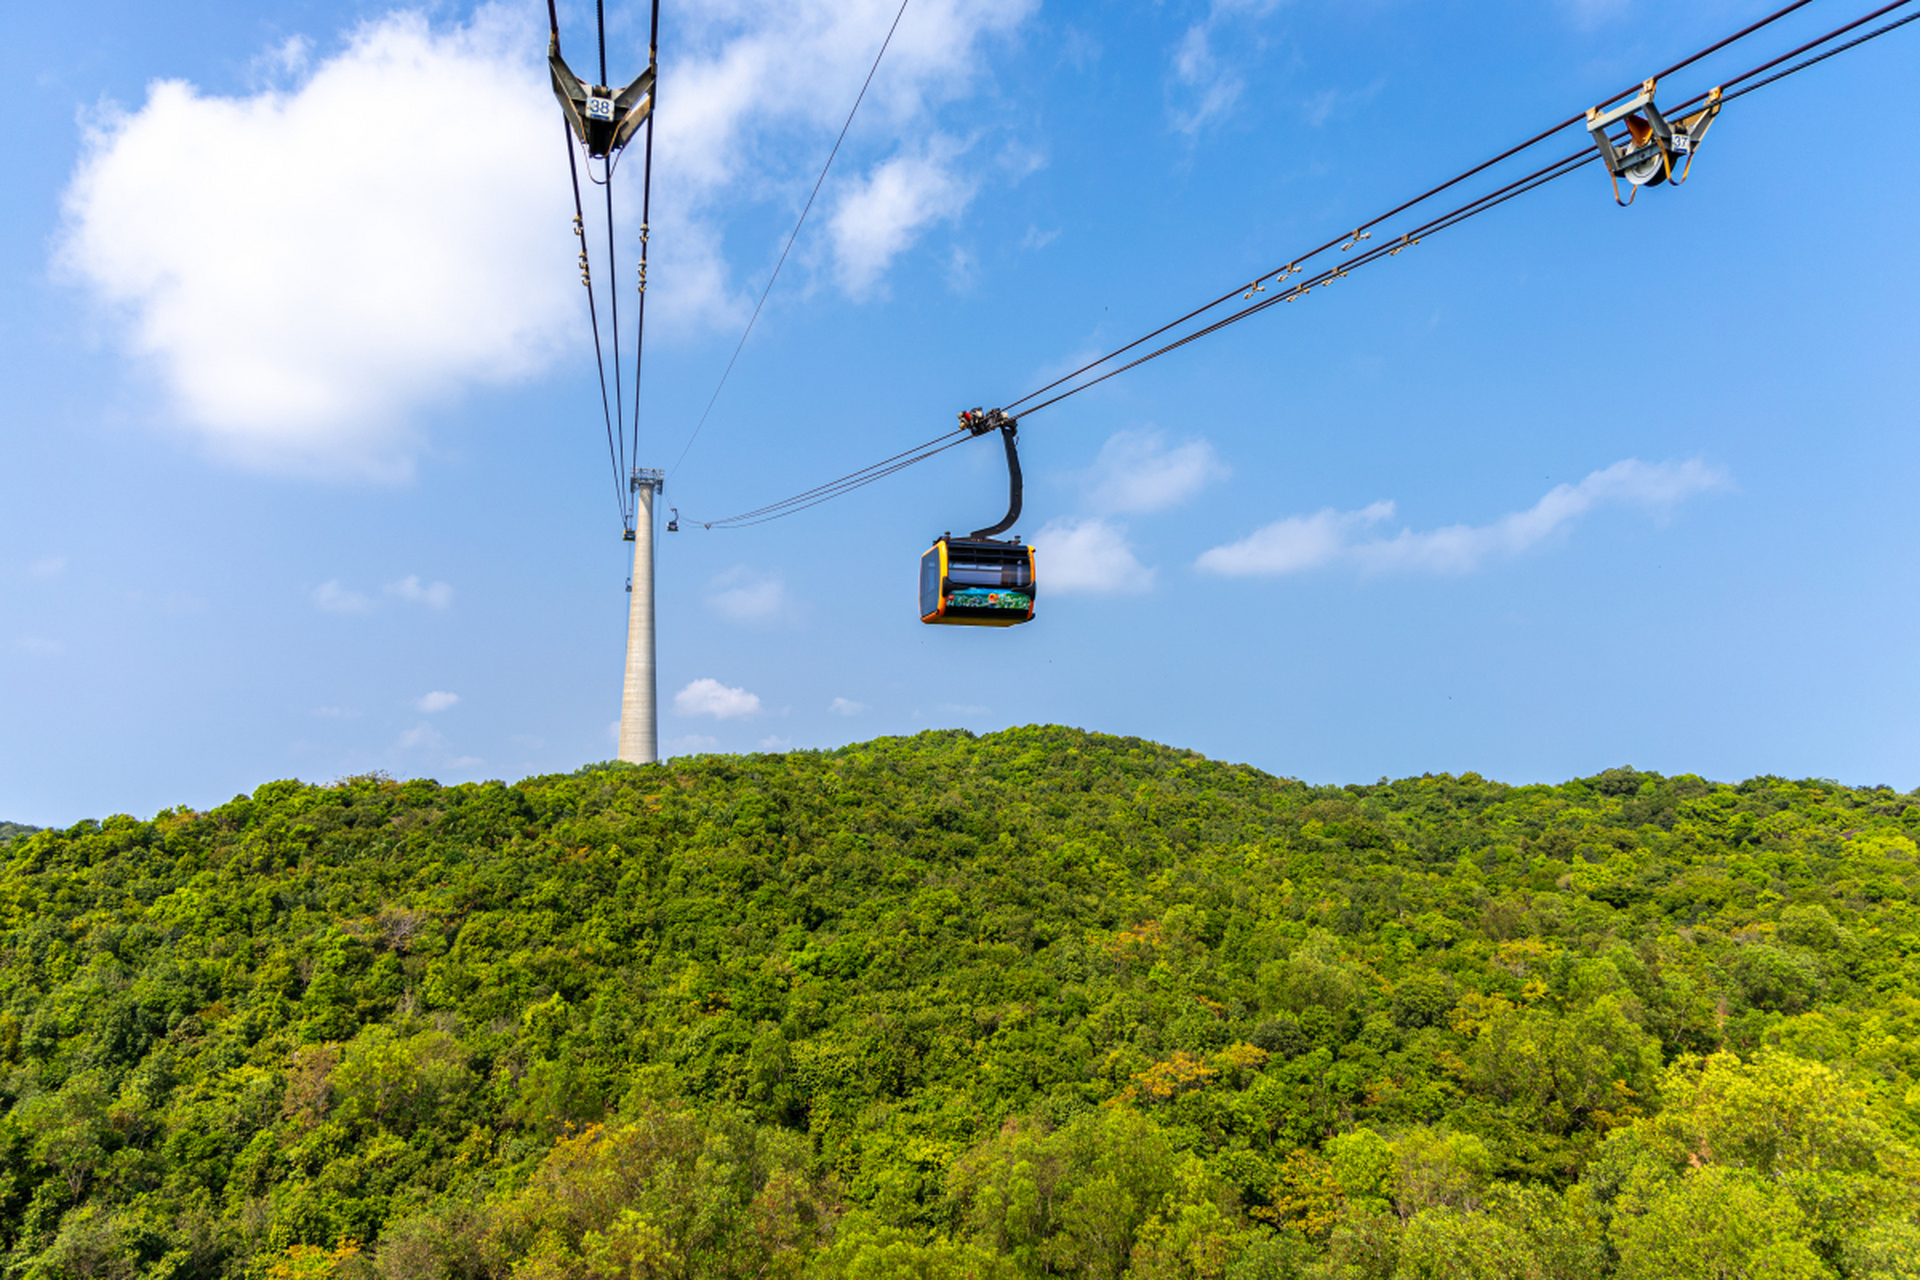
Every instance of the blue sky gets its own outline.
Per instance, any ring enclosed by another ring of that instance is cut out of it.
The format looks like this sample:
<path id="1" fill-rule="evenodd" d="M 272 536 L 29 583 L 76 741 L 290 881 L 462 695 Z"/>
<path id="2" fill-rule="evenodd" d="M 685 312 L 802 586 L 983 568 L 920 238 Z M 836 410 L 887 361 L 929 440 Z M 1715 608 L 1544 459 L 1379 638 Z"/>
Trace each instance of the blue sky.
<path id="1" fill-rule="evenodd" d="M 1690 182 L 1619 209 L 1591 169 L 1024 421 L 1028 536 L 1042 546 L 1040 619 L 1007 632 L 922 627 L 913 615 L 916 558 L 932 535 L 997 519 L 1005 494 L 998 446 L 977 443 L 783 523 L 660 538 L 662 743 L 672 752 L 819 747 L 931 727 L 1060 722 L 1163 741 L 1320 782 L 1467 769 L 1509 781 L 1556 780 L 1620 764 L 1727 779 L 1765 772 L 1920 785 L 1915 393 L 1920 26 L 1733 103 L 1717 123 Z M 0 818 L 40 823 L 219 801 L 274 777 L 328 778 L 375 769 L 452 781 L 565 769 L 614 754 L 627 578 L 568 223 L 571 212 L 536 8 L 268 2 L 10 7 L 0 26 L 9 182 L 0 185 L 0 697 Z M 1766 11 L 1760 3 L 1155 3 L 915 0 L 758 327 L 698 442 L 680 456 L 894 9 L 887 0 L 669 4 L 665 6 L 642 461 L 673 469 L 663 505 L 706 519 L 759 505 L 940 434 L 960 408 L 1001 403 L 1635 81 Z M 1858 13 L 1824 0 L 1670 84 L 1683 97 Z M 610 4 L 615 78 L 642 65 L 645 15 Z M 569 57 L 587 62 L 590 8 L 563 5 Z"/>

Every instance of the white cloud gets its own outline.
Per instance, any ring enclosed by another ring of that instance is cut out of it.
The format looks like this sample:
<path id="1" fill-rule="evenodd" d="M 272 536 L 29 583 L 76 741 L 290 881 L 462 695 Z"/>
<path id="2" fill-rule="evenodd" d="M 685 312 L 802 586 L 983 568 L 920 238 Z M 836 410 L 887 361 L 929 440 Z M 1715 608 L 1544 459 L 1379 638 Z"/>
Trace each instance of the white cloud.
<path id="1" fill-rule="evenodd" d="M 446 739 L 432 726 L 424 722 L 400 734 L 396 745 L 403 749 L 412 749 L 444 746 Z"/>
<path id="2" fill-rule="evenodd" d="M 32 576 L 40 578 L 52 578 L 62 575 L 68 566 L 68 557 L 62 554 L 54 554 L 30 562 L 27 566 L 27 572 Z"/>
<path id="3" fill-rule="evenodd" d="M 782 751 L 792 747 L 792 739 L 772 735 L 760 740 L 758 746 L 761 751 Z"/>
<path id="4" fill-rule="evenodd" d="M 828 708 L 831 713 L 842 716 L 849 717 L 858 715 L 867 710 L 866 705 L 843 697 L 835 697 Z"/>
<path id="5" fill-rule="evenodd" d="M 444 609 L 450 606 L 453 596 L 453 589 L 443 581 L 423 585 L 418 575 L 410 575 L 400 580 L 386 584 L 383 589 L 386 595 L 412 603 L 419 603 L 435 609 Z"/>
<path id="6" fill-rule="evenodd" d="M 1227 477 L 1228 469 L 1220 463 L 1210 442 L 1195 439 L 1169 448 L 1161 431 L 1151 429 L 1138 431 L 1124 430 L 1116 433 L 1105 442 L 1092 470 L 1092 505 L 1105 512 L 1142 513 L 1165 509 L 1185 501 L 1210 482 Z"/>
<path id="7" fill-rule="evenodd" d="M 537 11 L 499 2 L 480 6 L 466 23 L 429 22 L 429 8 L 396 10 L 346 33 L 340 51 L 321 57 L 303 34 L 262 49 L 249 68 L 258 91 L 222 97 L 180 80 L 156 80 L 136 110 L 107 109 L 70 181 L 56 264 L 124 320 L 126 339 L 169 391 L 174 420 L 225 457 L 260 467 L 392 479 L 406 476 L 425 444 L 417 419 L 464 389 L 528 379 L 577 351 L 585 334 L 565 171 Z M 797 212 L 898 7 L 893 0 L 735 0 L 687 9 L 676 29 L 672 82 L 660 115 L 649 299 L 667 335 L 740 324 L 779 247 L 776 238 L 747 270 L 735 270 L 722 255 L 730 220 L 778 206 L 777 223 Z M 1038 0 L 919 0 L 900 24 L 815 214 L 837 209 L 834 264 L 863 293 L 909 244 L 973 186 L 955 167 L 938 116 L 951 103 L 978 96 L 990 79 L 984 43 L 1010 33 L 1038 7 Z M 645 24 L 615 24 L 608 37 L 616 80 L 644 65 Z M 639 164 L 617 172 L 618 242 L 630 256 L 638 218 Z M 589 53 L 588 26 L 572 23 L 566 47 L 578 66 Z M 602 286 L 631 282 L 631 258 L 596 270 Z"/>
<path id="8" fill-rule="evenodd" d="M 1491 558 L 1517 556 L 1543 543 L 1601 505 L 1632 505 L 1663 513 L 1694 494 L 1730 487 L 1728 474 L 1699 460 L 1653 464 L 1627 459 L 1592 473 L 1576 485 L 1557 485 L 1532 507 L 1483 526 L 1454 525 L 1420 534 L 1408 529 L 1390 538 L 1358 539 L 1360 532 L 1392 517 L 1394 504 L 1382 501 L 1354 513 L 1326 510 L 1307 517 L 1289 517 L 1256 531 L 1244 540 L 1208 550 L 1197 559 L 1199 569 L 1228 576 L 1282 575 L 1344 561 L 1368 571 L 1469 572 Z"/>
<path id="9" fill-rule="evenodd" d="M 1156 572 L 1141 565 L 1127 542 L 1123 525 L 1097 517 L 1082 519 L 1060 519 L 1049 523 L 1035 536 L 1036 572 L 1040 589 L 1047 594 L 1081 592 L 1095 593 L 1140 592 L 1151 589 Z"/>
<path id="10" fill-rule="evenodd" d="M 1199 569 L 1230 576 L 1273 575 L 1297 572 L 1327 563 L 1347 550 L 1355 532 L 1392 517 L 1395 504 L 1383 500 L 1358 511 L 1342 513 L 1327 509 L 1309 516 L 1286 518 L 1261 528 L 1242 541 L 1206 551 L 1198 558 Z"/>
<path id="11" fill-rule="evenodd" d="M 677 713 L 686 716 L 707 715 L 720 719 L 747 717 L 758 714 L 761 709 L 760 698 L 742 688 L 725 686 L 713 678 L 700 678 L 691 682 L 675 695 L 674 705 Z"/>
<path id="12" fill-rule="evenodd" d="M 427 713 L 435 713 L 449 709 L 462 701 L 457 694 L 444 691 L 431 691 L 416 700 L 415 705 L 418 710 Z"/>
<path id="13" fill-rule="evenodd" d="M 471 770 L 483 768 L 487 762 L 482 758 L 470 756 L 461 756 L 449 760 L 446 765 L 447 769 L 462 770 Z"/>
<path id="14" fill-rule="evenodd" d="M 375 602 L 362 593 L 346 588 L 336 579 L 322 584 L 313 590 L 311 597 L 316 607 L 323 611 L 339 613 L 369 613 L 375 606 Z"/>
<path id="15" fill-rule="evenodd" d="M 1223 56 L 1214 49 L 1222 27 L 1234 19 L 1258 19 L 1279 6 L 1280 0 L 1214 0 L 1205 19 L 1190 26 L 1174 51 L 1172 71 L 1177 88 L 1175 96 L 1185 100 L 1186 106 L 1174 110 L 1174 128 L 1190 134 L 1233 113 L 1246 87 L 1244 72 L 1250 50 L 1257 47 L 1258 39 L 1245 32 L 1233 32 L 1224 37 L 1232 52 Z"/>
<path id="16" fill-rule="evenodd" d="M 844 193 L 829 225 L 842 288 L 856 298 L 869 295 L 894 258 L 911 246 L 924 230 L 936 222 L 957 217 L 971 201 L 974 187 L 952 170 L 953 145 L 937 138 L 934 145 L 921 153 L 898 155 L 882 164 Z"/>
<path id="17" fill-rule="evenodd" d="M 1559 6 L 1568 16 L 1573 26 L 1581 32 L 1590 32 L 1628 13 L 1632 7 L 1630 0 L 1560 0 Z"/>
<path id="18" fill-rule="evenodd" d="M 669 745 L 669 755 L 683 755 L 707 753 L 717 750 L 720 745 L 718 739 L 705 735 L 694 734 L 682 736 L 673 740 Z"/>
<path id="19" fill-rule="evenodd" d="M 789 594 L 780 578 L 761 576 L 744 567 L 737 567 L 721 574 L 714 579 L 706 599 L 708 605 L 723 616 L 735 621 L 748 622 L 762 622 L 770 620 L 788 611 L 792 603 Z"/>
<path id="20" fill-rule="evenodd" d="M 258 466 L 388 478 L 405 476 L 420 442 L 408 419 L 465 385 L 510 383 L 542 370 L 577 327 L 580 291 L 569 269 L 567 186 L 539 30 L 528 15 L 497 5 L 482 7 L 467 24 L 433 27 L 421 12 L 394 12 L 353 30 L 343 50 L 310 68 L 296 86 L 239 97 L 210 96 L 182 80 L 155 80 L 139 110 L 113 114 L 93 133 L 68 190 L 58 265 L 125 317 L 130 347 L 152 360 L 182 422 L 228 457 Z M 291 74 L 307 61 L 304 45 L 288 42 L 266 61 Z"/>
<path id="21" fill-rule="evenodd" d="M 814 182 L 898 7 L 897 0 L 731 0 L 724 4 L 692 6 L 683 13 L 671 91 L 662 97 L 654 181 L 669 184 L 656 194 L 649 310 L 684 332 L 742 324 Z M 857 284 L 859 293 L 877 292 L 878 281 L 866 272 L 882 270 L 929 224 L 893 228 L 906 241 L 896 250 L 870 236 L 887 228 L 871 194 L 862 218 L 848 212 L 845 258 L 835 226 L 825 227 L 832 254 L 816 254 L 815 223 L 845 209 L 843 191 L 914 186 L 903 179 L 929 175 L 888 168 L 901 161 L 935 159 L 950 180 L 969 189 L 972 183 L 944 164 L 952 147 L 941 142 L 941 108 L 977 96 L 988 81 L 986 42 L 1009 33 L 1038 8 L 1038 0 L 916 0 L 900 23 L 786 273 L 824 255 L 843 284 Z M 774 202 L 781 234 L 766 241 L 762 260 L 736 270 L 721 258 L 723 225 L 744 210 Z M 865 155 L 889 156 L 863 174 Z M 961 127 L 973 133 L 981 123 L 975 113 Z"/>

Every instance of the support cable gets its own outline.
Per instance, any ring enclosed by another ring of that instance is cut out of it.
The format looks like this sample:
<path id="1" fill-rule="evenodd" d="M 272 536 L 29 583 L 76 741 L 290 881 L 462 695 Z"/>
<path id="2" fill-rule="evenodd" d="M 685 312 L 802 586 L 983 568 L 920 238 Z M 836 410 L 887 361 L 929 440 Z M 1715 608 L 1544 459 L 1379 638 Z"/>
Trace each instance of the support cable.
<path id="1" fill-rule="evenodd" d="M 613 413 L 609 402 L 602 345 L 597 322 L 597 312 L 591 280 L 590 262 L 587 254 L 582 204 L 572 128 L 563 119 L 563 124 L 575 213 L 573 228 L 580 247 L 578 262 L 587 297 L 609 452 L 618 509 L 624 522 L 627 499 L 614 441 Z M 559 33 L 555 0 L 548 0 L 552 42 L 557 52 L 559 44 Z"/>
<path id="2" fill-rule="evenodd" d="M 909 0 L 901 0 L 901 5 L 841 129 L 758 302 L 698 423 L 669 472 L 677 471 L 700 434 L 757 320 L 822 186 L 903 16 Z"/>
<path id="3" fill-rule="evenodd" d="M 659 0 L 653 0 L 649 46 L 649 67 L 656 71 L 648 117 L 643 174 L 642 215 L 639 235 L 640 244 L 638 268 L 635 347 L 635 385 L 633 401 L 631 458 L 635 467 L 639 465 L 640 401 L 646 303 L 648 256 L 650 233 L 650 195 L 655 111 L 658 103 L 658 44 Z M 633 504 L 633 519 L 637 521 L 638 501 Z"/>
<path id="4" fill-rule="evenodd" d="M 614 443 L 613 413 L 609 401 L 604 358 L 597 320 L 597 311 L 587 255 L 582 208 L 570 125 L 567 129 L 567 149 L 576 211 L 574 229 L 581 246 L 580 263 L 583 284 L 586 288 L 596 361 L 611 464 L 616 492 L 616 500 L 623 522 L 626 517 L 627 497 L 622 484 L 622 477 Z"/>
<path id="5" fill-rule="evenodd" d="M 1299 299 L 1369 265 L 1597 161 L 1599 155 L 1591 146 L 1582 149 L 1465 203 L 1402 234 L 1296 282 L 1270 297 L 1241 309 L 1021 411 L 1023 417 L 1274 306 Z M 1268 281 L 1282 282 L 1301 272 L 1299 264 L 1337 244 L 1345 251 L 1359 246 L 1366 230 L 1587 117 L 1583 113 L 1478 166 L 1272 272 L 1008 404 L 1010 410 L 1125 354 L 1239 295 L 1248 299 Z M 720 520 L 695 522 L 708 529 L 748 527 L 799 512 L 912 466 L 971 438 L 964 428 L 865 469 L 767 506 Z M 1916 0 L 1894 1 L 1723 82 L 1722 102 L 1760 89 L 1920 18 L 1918 11 L 1747 85 L 1749 80 Z M 1661 72 L 1657 79 L 1690 65 L 1811 1 L 1801 0 Z M 1707 98 L 1703 92 L 1670 111 L 1677 113 Z M 1602 108 L 1628 95 L 1623 92 L 1601 104 Z"/>
<path id="6" fill-rule="evenodd" d="M 1279 270 L 1289 270 L 1344 243 L 1357 243 L 1365 232 L 1500 163 L 1587 119 L 1584 111 L 1558 123 L 1406 201 L 1355 228 L 1304 253 Z M 1250 286 L 1240 286 L 1198 307 L 1183 316 L 1003 406 L 1010 412 L 1027 402 L 1219 306 L 1245 291 Z M 1810 0 L 1795 1 L 1658 73 L 1655 79 L 1663 78 L 1685 68 L 1813 2 Z M 1637 91 L 1638 85 L 1620 92 L 1598 104 L 1601 110 Z M 1259 285 L 1273 278 L 1278 271 L 1271 271 L 1252 282 Z"/>
<path id="7" fill-rule="evenodd" d="M 620 480 L 628 473 L 627 437 L 624 419 L 618 298 L 620 290 L 612 283 L 617 267 L 614 227 L 613 191 L 611 180 L 614 161 L 610 155 L 604 162 L 607 177 L 603 183 L 605 200 L 613 370 L 614 374 L 613 402 L 618 455 L 614 463 L 616 483 L 622 493 L 621 510 L 623 527 L 631 530 L 636 503 L 627 486 L 620 486 Z M 607 72 L 604 0 L 596 0 L 596 18 L 600 83 L 607 85 Z"/>

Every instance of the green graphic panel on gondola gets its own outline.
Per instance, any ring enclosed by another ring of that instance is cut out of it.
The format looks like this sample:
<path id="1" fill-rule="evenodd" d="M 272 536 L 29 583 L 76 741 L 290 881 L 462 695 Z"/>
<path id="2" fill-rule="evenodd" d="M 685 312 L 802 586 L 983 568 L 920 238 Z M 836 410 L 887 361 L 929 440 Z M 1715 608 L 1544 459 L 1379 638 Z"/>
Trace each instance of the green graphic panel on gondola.
<path id="1" fill-rule="evenodd" d="M 1032 619 L 1036 592 L 1034 549 L 1019 542 L 943 537 L 922 556 L 919 596 L 922 621 L 931 624 L 989 626 L 1012 626 Z"/>

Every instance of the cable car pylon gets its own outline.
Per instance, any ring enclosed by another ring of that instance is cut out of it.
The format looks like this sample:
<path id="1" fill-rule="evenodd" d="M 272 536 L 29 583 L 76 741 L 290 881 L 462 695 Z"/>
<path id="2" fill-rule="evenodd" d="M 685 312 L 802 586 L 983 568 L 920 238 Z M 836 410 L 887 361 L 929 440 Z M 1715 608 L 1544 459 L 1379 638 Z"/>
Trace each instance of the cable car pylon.
<path id="1" fill-rule="evenodd" d="M 664 473 L 658 469 L 633 468 L 630 481 L 633 498 L 633 520 L 625 536 L 634 543 L 633 571 L 630 581 L 628 632 L 617 759 L 642 765 L 658 760 L 657 721 L 657 683 L 655 649 L 654 534 L 655 497 L 664 490 Z"/>

